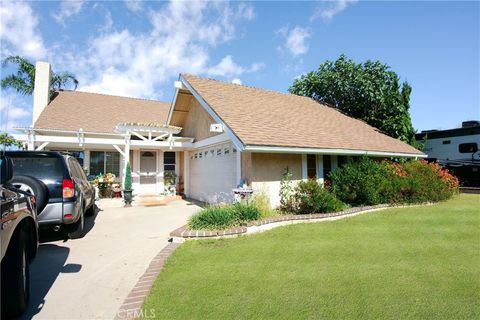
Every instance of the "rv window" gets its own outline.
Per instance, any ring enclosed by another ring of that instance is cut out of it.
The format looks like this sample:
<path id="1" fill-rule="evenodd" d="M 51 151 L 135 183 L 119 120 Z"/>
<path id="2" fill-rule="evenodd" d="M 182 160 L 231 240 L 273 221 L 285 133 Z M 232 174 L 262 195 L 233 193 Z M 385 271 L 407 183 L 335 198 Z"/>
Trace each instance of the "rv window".
<path id="1" fill-rule="evenodd" d="M 475 153 L 478 151 L 478 147 L 477 143 L 462 143 L 464 144 L 459 144 L 459 152 L 462 153 Z"/>
<path id="2" fill-rule="evenodd" d="M 451 144 L 451 140 L 445 140 L 441 142 L 443 143 L 441 144 Z"/>

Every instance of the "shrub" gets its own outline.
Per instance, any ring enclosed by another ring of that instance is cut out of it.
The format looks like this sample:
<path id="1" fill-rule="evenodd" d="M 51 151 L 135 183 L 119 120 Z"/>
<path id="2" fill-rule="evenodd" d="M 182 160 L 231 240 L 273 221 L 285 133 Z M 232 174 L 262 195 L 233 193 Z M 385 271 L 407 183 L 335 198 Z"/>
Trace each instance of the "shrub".
<path id="1" fill-rule="evenodd" d="M 265 192 L 255 192 L 250 200 L 250 204 L 251 203 L 259 209 L 261 213 L 261 217 L 268 217 L 276 214 L 276 210 L 272 209 L 269 197 Z"/>
<path id="2" fill-rule="evenodd" d="M 261 213 L 260 209 L 253 204 L 241 203 L 236 203 L 231 206 L 232 210 L 236 220 L 239 223 L 255 220 L 259 219 L 261 217 Z"/>
<path id="3" fill-rule="evenodd" d="M 210 230 L 225 229 L 233 226 L 238 223 L 235 216 L 234 212 L 230 206 L 215 206 L 217 205 L 208 207 L 197 213 L 192 216 L 189 221 L 189 228 L 195 230 Z"/>
<path id="4" fill-rule="evenodd" d="M 334 170 L 329 174 L 332 182 L 332 192 L 342 201 L 352 205 L 372 205 L 386 202 L 386 193 L 390 193 L 389 182 L 389 168 L 387 162 L 377 162 L 368 158 L 364 158 L 359 161 L 354 162 L 350 161 L 341 167 Z"/>
<path id="5" fill-rule="evenodd" d="M 280 210 L 289 212 L 294 210 L 293 209 L 293 190 L 291 178 L 292 178 L 292 174 L 287 166 L 286 166 L 282 175 L 280 186 L 279 197 L 280 195 Z"/>
<path id="6" fill-rule="evenodd" d="M 322 185 L 312 178 L 308 180 L 299 182 L 294 190 L 294 201 L 295 213 L 301 214 L 322 213 L 334 212 L 339 211 L 347 206 L 327 190 L 322 187 Z"/>
<path id="7" fill-rule="evenodd" d="M 259 219 L 261 216 L 261 210 L 253 204 L 240 203 L 236 203 L 232 205 L 220 206 L 216 205 L 210 206 L 192 216 L 189 221 L 189 228 L 195 230 L 215 230 L 226 229 L 240 224 L 246 222 Z"/>
<path id="8" fill-rule="evenodd" d="M 360 162 L 350 162 L 340 168 L 335 169 L 331 174 L 333 192 L 340 200 L 353 205 L 369 205 L 383 203 L 415 203 L 434 202 L 449 199 L 458 189 L 458 180 L 446 170 L 436 163 L 429 163 L 423 160 L 415 161 L 407 161 L 399 163 L 384 161 L 377 162 L 364 157 Z"/>
<path id="9" fill-rule="evenodd" d="M 402 190 L 406 202 L 418 203 L 427 202 L 434 202 L 446 200 L 455 194 L 458 190 L 459 183 L 457 178 L 449 173 L 448 169 L 444 169 L 437 163 L 429 163 L 423 160 L 417 161 L 409 161 L 403 164 L 406 175 L 402 178 L 407 181 L 405 190 Z"/>

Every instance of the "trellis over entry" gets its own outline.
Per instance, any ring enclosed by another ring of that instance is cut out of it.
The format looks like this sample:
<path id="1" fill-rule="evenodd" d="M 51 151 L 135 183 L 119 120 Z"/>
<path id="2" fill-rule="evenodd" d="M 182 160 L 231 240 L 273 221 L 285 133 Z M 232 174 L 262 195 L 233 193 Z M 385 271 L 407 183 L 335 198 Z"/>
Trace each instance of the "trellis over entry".
<path id="1" fill-rule="evenodd" d="M 115 129 L 115 133 L 104 133 L 84 131 L 82 128 L 75 130 L 44 129 L 29 127 L 18 127 L 14 129 L 24 134 L 16 137 L 26 143 L 26 149 L 32 151 L 42 151 L 47 146 L 51 149 L 84 149 L 87 147 L 101 148 L 106 146 L 110 146 L 120 153 L 123 158 L 123 163 L 122 176 L 125 177 L 125 171 L 131 148 L 140 149 L 155 149 L 182 150 L 192 148 L 193 144 L 194 138 L 176 136 L 183 130 L 180 127 L 170 126 L 154 123 L 119 123 Z"/>

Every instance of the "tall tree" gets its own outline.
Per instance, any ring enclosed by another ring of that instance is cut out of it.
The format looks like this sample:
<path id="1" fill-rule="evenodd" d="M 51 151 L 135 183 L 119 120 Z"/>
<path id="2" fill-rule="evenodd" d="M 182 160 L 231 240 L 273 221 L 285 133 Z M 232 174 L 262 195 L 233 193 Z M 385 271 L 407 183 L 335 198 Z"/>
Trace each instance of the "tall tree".
<path id="1" fill-rule="evenodd" d="M 18 148 L 22 148 L 23 146 L 22 142 L 21 142 L 17 140 L 6 132 L 0 132 L 0 146 L 2 146 L 5 148 L 7 148 L 13 146 Z"/>
<path id="2" fill-rule="evenodd" d="M 2 61 L 2 67 L 5 67 L 9 64 L 13 64 L 17 66 L 17 74 L 10 74 L 1 80 L 1 85 L 2 89 L 9 88 L 15 89 L 19 93 L 23 95 L 31 95 L 33 94 L 35 79 L 35 65 L 25 58 L 18 56 L 9 56 Z M 51 91 L 60 89 L 70 84 L 73 84 L 75 89 L 77 88 L 79 82 L 71 72 L 64 72 L 58 73 L 52 72 L 51 87 Z"/>
<path id="3" fill-rule="evenodd" d="M 328 60 L 321 64 L 317 70 L 308 73 L 295 80 L 289 91 L 294 94 L 311 97 L 320 102 L 326 103 L 339 109 L 350 116 L 360 119 L 379 129 L 388 135 L 411 144 L 415 144 L 415 132 L 412 125 L 409 111 L 410 107 L 410 94 L 413 88 L 406 82 L 400 83 L 399 76 L 386 65 L 378 61 L 368 61 L 358 64 L 342 54 L 335 62 Z"/>

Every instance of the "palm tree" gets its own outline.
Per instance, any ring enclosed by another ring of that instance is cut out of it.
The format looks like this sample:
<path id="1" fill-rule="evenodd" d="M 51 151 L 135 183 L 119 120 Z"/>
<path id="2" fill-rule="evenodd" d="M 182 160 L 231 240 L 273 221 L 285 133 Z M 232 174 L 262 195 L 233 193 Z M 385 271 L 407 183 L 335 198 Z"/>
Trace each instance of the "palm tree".
<path id="1" fill-rule="evenodd" d="M 2 67 L 6 67 L 9 63 L 17 65 L 17 73 L 9 75 L 1 80 L 1 85 L 2 89 L 8 88 L 12 88 L 22 95 L 31 95 L 33 94 L 35 79 L 35 65 L 23 57 L 17 56 L 9 56 L 2 61 Z M 51 91 L 60 89 L 71 83 L 77 88 L 79 82 L 71 72 L 64 72 L 58 73 L 52 72 L 51 85 Z"/>

